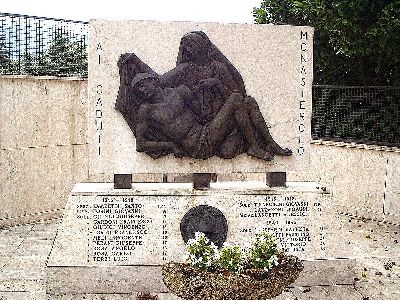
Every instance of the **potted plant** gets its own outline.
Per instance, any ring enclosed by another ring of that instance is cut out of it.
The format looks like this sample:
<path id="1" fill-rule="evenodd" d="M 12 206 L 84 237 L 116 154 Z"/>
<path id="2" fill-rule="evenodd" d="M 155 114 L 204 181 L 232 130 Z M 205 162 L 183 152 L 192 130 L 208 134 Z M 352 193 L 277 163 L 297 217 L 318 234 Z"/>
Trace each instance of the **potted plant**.
<path id="1" fill-rule="evenodd" d="M 172 262 L 163 266 L 162 271 L 164 284 L 176 295 L 184 299 L 227 299 L 231 300 L 238 299 L 268 299 L 279 295 L 285 288 L 296 280 L 303 268 L 301 261 L 295 256 L 285 254 L 279 247 L 274 237 L 266 232 L 256 234 L 250 246 L 241 249 L 238 245 L 226 244 L 219 250 L 204 234 L 196 231 L 195 238 L 188 241 L 186 247 L 188 263 L 178 263 Z"/>

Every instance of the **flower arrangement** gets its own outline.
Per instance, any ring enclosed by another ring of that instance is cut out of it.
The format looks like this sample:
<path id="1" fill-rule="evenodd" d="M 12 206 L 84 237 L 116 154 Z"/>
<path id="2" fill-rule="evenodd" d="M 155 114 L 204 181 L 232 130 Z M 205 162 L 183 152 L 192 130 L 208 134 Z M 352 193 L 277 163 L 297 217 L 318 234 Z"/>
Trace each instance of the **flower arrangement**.
<path id="1" fill-rule="evenodd" d="M 269 270 L 273 266 L 278 264 L 278 256 L 283 253 L 278 244 L 274 236 L 266 232 L 262 232 L 256 234 L 251 247 L 248 252 L 247 257 L 247 263 L 249 268 L 260 268 L 265 270 Z"/>
<path id="2" fill-rule="evenodd" d="M 218 247 L 206 237 L 204 233 L 200 232 L 195 232 L 195 238 L 187 241 L 186 248 L 187 253 L 186 255 L 189 259 L 190 264 L 194 267 L 207 271 L 215 270 L 216 266 L 216 262 L 218 259 L 219 254 Z"/>
<path id="3" fill-rule="evenodd" d="M 196 232 L 194 238 L 189 240 L 186 245 L 186 257 L 191 266 L 207 271 L 216 271 L 216 270 L 232 272 L 241 272 L 247 269 L 259 269 L 268 270 L 273 266 L 278 264 L 278 257 L 282 252 L 274 236 L 266 232 L 261 232 L 256 234 L 251 245 L 242 249 L 239 245 L 233 245 L 225 243 L 220 250 L 214 243 L 209 241 L 205 234 L 201 232 Z"/>
<path id="4" fill-rule="evenodd" d="M 282 251 L 274 236 L 266 232 L 257 233 L 250 244 L 242 248 L 238 245 L 224 244 L 220 249 L 210 241 L 204 233 L 196 232 L 194 238 L 189 240 L 186 245 L 186 263 L 169 263 L 163 266 L 163 279 L 168 288 L 175 294 L 184 299 L 266 299 L 274 297 L 280 294 L 284 288 L 295 281 L 303 268 L 301 261 L 295 256 L 287 255 Z"/>

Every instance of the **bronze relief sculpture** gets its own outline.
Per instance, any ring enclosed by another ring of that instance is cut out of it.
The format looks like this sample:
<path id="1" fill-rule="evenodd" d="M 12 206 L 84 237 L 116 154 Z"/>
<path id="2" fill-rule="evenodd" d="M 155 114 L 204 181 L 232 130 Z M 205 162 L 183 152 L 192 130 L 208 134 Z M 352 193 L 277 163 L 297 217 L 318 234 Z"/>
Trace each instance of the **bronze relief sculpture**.
<path id="1" fill-rule="evenodd" d="M 147 154 L 155 159 L 172 153 L 177 157 L 189 157 L 199 159 L 205 159 L 215 156 L 228 159 L 244 153 L 256 158 L 270 161 L 276 155 L 287 156 L 292 155 L 292 151 L 281 147 L 273 140 L 266 123 L 255 99 L 247 95 L 244 82 L 239 72 L 209 39 L 205 33 L 197 31 L 184 35 L 181 40 L 176 67 L 162 75 L 156 73 L 133 53 L 122 54 L 118 62 L 120 85 L 115 108 L 120 111 L 136 138 L 136 150 Z"/>

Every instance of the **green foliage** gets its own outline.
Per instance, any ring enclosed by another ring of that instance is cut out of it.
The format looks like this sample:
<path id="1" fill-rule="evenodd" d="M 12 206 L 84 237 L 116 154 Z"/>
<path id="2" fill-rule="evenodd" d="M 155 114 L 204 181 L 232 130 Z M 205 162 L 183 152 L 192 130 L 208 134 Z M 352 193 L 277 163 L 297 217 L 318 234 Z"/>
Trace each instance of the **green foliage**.
<path id="1" fill-rule="evenodd" d="M 52 41 L 47 45 L 47 49 L 44 53 L 34 54 L 27 51 L 20 61 L 15 61 L 9 58 L 8 53 L 0 44 L 0 72 L 4 74 L 28 74 L 38 76 L 42 75 L 63 76 L 87 76 L 87 58 L 86 47 L 78 42 L 72 41 L 69 37 L 62 34 L 56 34 Z"/>
<path id="2" fill-rule="evenodd" d="M 4 48 L 3 49 L 0 45 L 0 66 L 7 65 L 10 61 L 9 57 L 7 53 Z"/>
<path id="3" fill-rule="evenodd" d="M 242 255 L 240 247 L 238 245 L 234 245 L 224 244 L 224 245 L 219 251 L 218 259 L 217 260 L 216 264 L 218 268 L 219 269 L 226 270 L 232 272 L 236 272 L 240 270 L 241 266 L 242 259 Z"/>
<path id="4" fill-rule="evenodd" d="M 8 52 L 6 49 L 3 36 L 0 36 L 0 74 L 1 74 L 5 73 L 8 68 L 12 65 L 12 61 L 9 56 Z"/>
<path id="5" fill-rule="evenodd" d="M 8 58 L 9 57 L 0 52 L 0 74 L 5 74 L 8 69 L 10 66 L 11 60 Z"/>
<path id="6" fill-rule="evenodd" d="M 0 51 L 0 74 L 12 74 L 18 72 L 18 63 L 13 60 L 10 59 L 6 52 L 4 52 Z"/>
<path id="7" fill-rule="evenodd" d="M 352 87 L 354 88 L 325 87 L 314 87 L 313 97 L 318 100 L 313 102 L 312 133 L 315 136 L 321 138 L 336 138 L 347 140 L 358 141 L 364 143 L 372 142 L 376 143 L 393 144 L 400 144 L 400 89 L 396 88 L 382 88 L 376 87 L 372 88 Z"/>
<path id="8" fill-rule="evenodd" d="M 206 237 L 204 233 L 200 232 L 196 232 L 194 239 L 189 240 L 186 246 L 186 250 L 188 254 L 190 264 L 195 267 L 204 270 L 210 271 L 216 269 L 216 262 L 218 258 L 218 248 Z"/>
<path id="9" fill-rule="evenodd" d="M 200 269 L 208 271 L 222 270 L 232 272 L 240 272 L 246 269 L 263 268 L 261 269 L 268 270 L 273 266 L 278 264 L 278 256 L 280 250 L 274 237 L 266 232 L 256 234 L 252 244 L 248 249 L 241 249 L 239 245 L 233 245 L 225 244 L 220 250 L 211 242 L 210 242 L 203 232 L 195 232 L 195 238 L 188 241 L 186 247 L 189 263 L 193 266 Z"/>
<path id="10" fill-rule="evenodd" d="M 256 23 L 263 24 L 267 23 L 278 24 L 307 25 L 315 27 L 314 60 L 314 68 L 315 84 L 370 85 L 400 85 L 400 0 L 304 0 L 300 1 L 292 0 L 263 0 L 260 7 L 252 9 Z"/>
<path id="11" fill-rule="evenodd" d="M 87 73 L 87 59 L 86 48 L 81 46 L 78 42 L 72 42 L 68 37 L 58 33 L 50 44 L 47 51 L 45 55 L 45 66 L 47 75 L 62 76 L 70 76 L 83 74 L 86 75 Z"/>
<path id="12" fill-rule="evenodd" d="M 400 99 L 396 99 L 397 103 L 390 103 L 385 107 L 377 111 L 372 110 L 369 108 L 355 111 L 351 114 L 346 115 L 342 123 L 336 123 L 332 125 L 330 134 L 333 136 L 345 139 L 350 138 L 357 140 L 361 140 L 391 143 L 400 143 L 399 132 L 400 125 L 398 120 L 400 120 L 400 111 L 399 109 Z"/>
<path id="13" fill-rule="evenodd" d="M 24 69 L 23 68 L 23 73 L 38 76 L 44 75 L 48 75 L 45 57 L 44 55 L 41 55 L 37 58 L 32 55 L 33 54 L 27 53 L 26 53 L 24 57 L 24 60 L 22 65 Z"/>
<path id="14" fill-rule="evenodd" d="M 266 232 L 260 232 L 262 233 L 257 233 L 254 239 L 251 247 L 248 251 L 247 256 L 247 263 L 253 268 L 261 268 L 267 270 L 274 265 L 278 263 L 278 255 L 280 252 L 275 237 L 270 234 Z"/>

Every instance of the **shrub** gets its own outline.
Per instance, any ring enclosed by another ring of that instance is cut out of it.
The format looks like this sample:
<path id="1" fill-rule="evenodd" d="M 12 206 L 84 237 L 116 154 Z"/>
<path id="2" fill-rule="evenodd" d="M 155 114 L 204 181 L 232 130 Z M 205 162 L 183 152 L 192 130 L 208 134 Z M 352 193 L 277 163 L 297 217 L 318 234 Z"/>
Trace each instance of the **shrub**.
<path id="1" fill-rule="evenodd" d="M 254 238 L 251 245 L 247 249 L 243 249 L 238 245 L 232 245 L 224 243 L 223 247 L 219 249 L 201 232 L 195 232 L 195 238 L 188 241 L 186 246 L 187 256 L 190 264 L 194 267 L 207 271 L 212 271 L 219 270 L 233 272 L 240 272 L 246 269 L 261 269 L 268 270 L 273 266 L 278 264 L 278 258 L 281 251 L 274 236 L 266 232 L 257 233 Z"/>
<path id="2" fill-rule="evenodd" d="M 216 264 L 219 269 L 226 270 L 232 272 L 237 272 L 241 269 L 242 265 L 242 252 L 240 246 L 236 245 L 232 245 L 224 243 L 224 245 L 219 251 L 218 259 L 216 263 Z"/>
<path id="3" fill-rule="evenodd" d="M 218 248 L 214 244 L 214 243 L 209 241 L 205 234 L 201 232 L 195 232 L 195 238 L 191 239 L 187 242 L 186 249 L 190 264 L 195 267 L 205 270 L 210 271 L 216 269 L 216 261 L 218 257 Z"/>
<path id="4" fill-rule="evenodd" d="M 278 256 L 281 251 L 278 246 L 277 242 L 274 236 L 266 232 L 262 232 L 256 234 L 251 246 L 246 255 L 246 265 L 250 266 L 250 268 L 261 268 L 267 270 L 273 266 L 278 264 Z"/>

